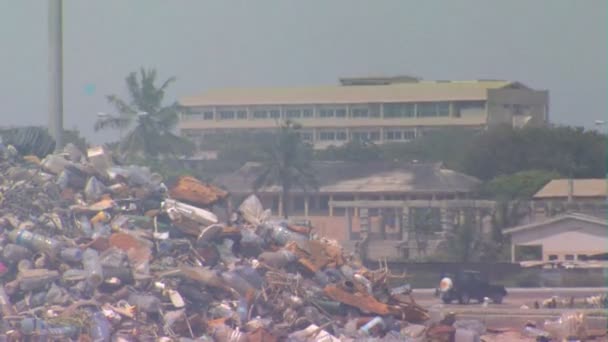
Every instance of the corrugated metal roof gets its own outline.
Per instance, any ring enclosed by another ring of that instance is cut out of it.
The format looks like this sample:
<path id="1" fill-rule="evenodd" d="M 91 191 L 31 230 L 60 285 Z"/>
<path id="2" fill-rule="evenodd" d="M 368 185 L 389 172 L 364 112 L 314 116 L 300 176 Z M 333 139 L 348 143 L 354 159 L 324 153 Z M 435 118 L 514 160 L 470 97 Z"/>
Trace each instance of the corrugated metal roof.
<path id="1" fill-rule="evenodd" d="M 571 220 L 580 221 L 599 225 L 604 226 L 608 226 L 608 224 L 606 221 L 593 216 L 577 213 L 569 213 L 567 214 L 559 215 L 545 220 L 524 225 L 503 230 L 503 234 L 511 234 L 523 231 L 537 228 L 556 223 L 561 221 L 570 219 Z"/>
<path id="2" fill-rule="evenodd" d="M 317 178 L 319 192 L 336 194 L 343 193 L 371 193 L 456 193 L 469 192 L 480 183 L 476 178 L 450 170 L 441 168 L 438 164 L 422 163 L 417 164 L 401 163 L 365 163 L 343 162 L 313 162 L 312 167 Z M 226 188 L 232 193 L 248 193 L 253 192 L 253 184 L 263 170 L 260 164 L 251 162 L 246 164 L 236 172 L 218 177 L 214 182 Z M 259 192 L 279 193 L 282 189 L 277 185 L 260 188 Z M 293 192 L 301 192 L 303 189 L 293 188 Z"/>
<path id="3" fill-rule="evenodd" d="M 573 197 L 607 197 L 607 179 L 573 179 Z M 553 198 L 567 198 L 569 191 L 568 179 L 553 179 L 534 195 L 534 199 Z"/>
<path id="4" fill-rule="evenodd" d="M 423 102 L 469 100 L 474 101 L 487 99 L 487 89 L 495 89 L 505 87 L 515 83 L 504 81 L 456 81 L 446 82 L 420 81 L 422 82 L 400 83 L 382 85 L 299 87 L 235 89 L 222 89 L 212 90 L 197 96 L 184 97 L 179 101 L 182 106 L 190 107 L 203 106 L 269 105 L 327 104 L 411 102 Z"/>

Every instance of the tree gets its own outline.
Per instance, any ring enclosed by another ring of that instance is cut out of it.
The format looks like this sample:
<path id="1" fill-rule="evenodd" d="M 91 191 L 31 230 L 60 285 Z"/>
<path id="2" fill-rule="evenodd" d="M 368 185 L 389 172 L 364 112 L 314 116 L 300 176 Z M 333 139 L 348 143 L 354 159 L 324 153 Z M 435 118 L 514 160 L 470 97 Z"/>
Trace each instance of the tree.
<path id="1" fill-rule="evenodd" d="M 514 200 L 521 199 L 528 200 L 545 185 L 551 180 L 561 177 L 559 173 L 555 172 L 539 170 L 520 171 L 510 175 L 502 175 L 495 178 L 482 184 L 479 190 L 481 196 L 492 199 L 499 200 Z"/>
<path id="2" fill-rule="evenodd" d="M 339 147 L 331 146 L 324 150 L 316 151 L 315 158 L 319 160 L 337 160 L 344 161 L 365 162 L 381 160 L 382 158 L 381 148 L 372 142 L 366 141 L 353 140 Z"/>
<path id="3" fill-rule="evenodd" d="M 468 149 L 464 151 L 462 168 L 459 170 L 486 181 L 501 175 L 507 175 L 526 170 L 540 170 L 559 173 L 564 176 L 576 178 L 603 178 L 606 173 L 605 157 L 606 153 L 606 136 L 594 131 L 586 131 L 582 128 L 570 127 L 528 127 L 521 129 L 515 129 L 507 125 L 493 128 L 477 136 Z"/>
<path id="4" fill-rule="evenodd" d="M 311 146 L 302 142 L 298 133 L 300 126 L 288 120 L 281 124 L 274 136 L 272 142 L 265 146 L 262 164 L 262 172 L 259 177 L 255 180 L 254 186 L 256 190 L 263 186 L 280 184 L 282 195 L 282 205 L 284 217 L 288 219 L 289 211 L 289 197 L 291 190 L 295 187 L 300 187 L 305 190 L 311 188 L 316 188 L 317 184 L 315 175 L 312 166 L 312 150 Z"/>
<path id="5" fill-rule="evenodd" d="M 125 79 L 130 100 L 124 100 L 115 95 L 107 95 L 108 102 L 113 105 L 118 112 L 117 116 L 108 116 L 99 118 L 95 125 L 95 130 L 112 129 L 127 129 L 135 125 L 119 143 L 119 153 L 127 157 L 156 157 L 173 154 L 186 155 L 192 153 L 194 149 L 193 143 L 174 134 L 173 130 L 178 122 L 178 106 L 176 102 L 163 107 L 165 92 L 169 85 L 175 81 L 174 77 L 167 79 L 157 88 L 156 83 L 157 71 L 153 69 L 147 70 L 141 68 L 139 73 L 131 72 Z"/>

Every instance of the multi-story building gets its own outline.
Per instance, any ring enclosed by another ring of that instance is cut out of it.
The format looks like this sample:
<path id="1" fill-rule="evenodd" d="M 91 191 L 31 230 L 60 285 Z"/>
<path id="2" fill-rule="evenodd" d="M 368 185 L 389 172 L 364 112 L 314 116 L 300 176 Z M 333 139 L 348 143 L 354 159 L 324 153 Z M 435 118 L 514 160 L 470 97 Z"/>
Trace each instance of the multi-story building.
<path id="1" fill-rule="evenodd" d="M 204 94 L 181 98 L 180 103 L 184 109 L 179 125 L 182 134 L 198 142 L 203 141 L 206 136 L 231 131 L 274 130 L 281 120 L 291 119 L 304 126 L 300 136 L 318 148 L 339 145 L 351 140 L 365 140 L 377 143 L 408 141 L 432 129 L 450 127 L 484 128 L 503 123 L 519 127 L 526 125 L 544 125 L 548 120 L 548 91 L 532 89 L 518 82 L 495 80 L 457 81 L 423 81 L 412 77 L 403 76 L 387 78 L 349 78 L 340 80 L 341 84 L 336 86 L 210 90 Z"/>

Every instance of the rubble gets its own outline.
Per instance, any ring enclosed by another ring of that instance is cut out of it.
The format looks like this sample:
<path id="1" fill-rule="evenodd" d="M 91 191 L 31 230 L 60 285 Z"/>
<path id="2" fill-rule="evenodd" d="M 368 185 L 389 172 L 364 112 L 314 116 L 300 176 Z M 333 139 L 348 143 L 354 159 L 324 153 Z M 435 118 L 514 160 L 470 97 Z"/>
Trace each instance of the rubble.
<path id="1" fill-rule="evenodd" d="M 274 221 L 255 196 L 245 199 L 228 222 L 221 222 L 214 206 L 225 203 L 229 193 L 191 177 L 181 177 L 168 189 L 159 176 L 142 167 L 115 165 L 110 153 L 103 148 L 93 148 L 84 153 L 70 144 L 63 153 L 48 155 L 36 148 L 37 156 L 21 155 L 17 152 L 34 150 L 24 139 L 19 148 L 3 147 L 0 152 L 0 275 L 3 284 L 0 288 L 0 340 L 11 340 L 178 341 L 345 341 L 366 338 L 381 340 L 399 340 L 424 334 L 424 324 L 429 318 L 428 312 L 413 300 L 409 285 L 392 286 L 396 277 L 385 268 L 370 271 L 344 252 L 337 242 L 314 237 L 309 227 L 296 226 L 286 221 Z"/>

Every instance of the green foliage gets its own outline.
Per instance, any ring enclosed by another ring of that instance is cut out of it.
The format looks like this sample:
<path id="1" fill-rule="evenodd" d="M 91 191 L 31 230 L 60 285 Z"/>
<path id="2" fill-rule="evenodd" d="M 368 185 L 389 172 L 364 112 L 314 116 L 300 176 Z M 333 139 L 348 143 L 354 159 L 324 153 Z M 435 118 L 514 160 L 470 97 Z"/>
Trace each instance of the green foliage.
<path id="1" fill-rule="evenodd" d="M 211 136 L 205 140 L 205 149 L 218 150 L 218 159 L 229 161 L 238 161 L 243 163 L 250 161 L 262 161 L 265 156 L 264 149 L 273 142 L 273 134 L 252 131 L 252 132 L 237 132 Z"/>
<path id="2" fill-rule="evenodd" d="M 464 129 L 454 128 L 440 130 L 430 131 L 423 136 L 410 142 L 402 143 L 391 143 L 382 145 L 382 158 L 386 160 L 413 161 L 411 160 L 426 161 L 441 161 L 448 167 L 454 169 L 461 169 L 463 161 L 464 153 L 468 150 L 474 139 L 479 133 L 471 129 Z"/>
<path id="3" fill-rule="evenodd" d="M 254 186 L 257 189 L 263 186 L 279 184 L 282 188 L 283 212 L 286 219 L 288 217 L 289 209 L 288 200 L 290 192 L 293 187 L 299 187 L 306 189 L 317 186 L 316 178 L 311 165 L 313 155 L 312 148 L 308 145 L 302 142 L 298 133 L 300 126 L 290 121 L 286 121 L 278 129 L 270 143 L 264 146 L 262 163 L 263 169 L 262 173 L 256 180 Z"/>
<path id="4" fill-rule="evenodd" d="M 63 130 L 63 141 L 64 145 L 71 143 L 85 154 L 89 146 L 88 140 L 80 135 L 80 131 L 76 128 L 70 130 Z"/>
<path id="5" fill-rule="evenodd" d="M 332 161 L 335 160 L 346 161 L 365 162 L 381 160 L 382 158 L 382 148 L 372 142 L 353 140 L 339 147 L 331 146 L 324 150 L 315 151 L 315 158 L 319 160 L 328 160 Z"/>
<path id="6" fill-rule="evenodd" d="M 55 141 L 46 128 L 34 126 L 27 127 L 19 127 L 0 130 L 0 135 L 2 138 L 2 143 L 5 145 L 13 145 L 21 155 L 35 155 L 42 158 L 51 153 L 55 150 L 56 145 Z"/>
<path id="7" fill-rule="evenodd" d="M 510 175 L 501 175 L 481 185 L 480 190 L 480 194 L 484 197 L 493 199 L 504 200 L 529 199 L 545 185 L 551 180 L 560 177 L 559 173 L 551 171 L 535 170 L 523 171 Z"/>
<path id="8" fill-rule="evenodd" d="M 577 178 L 585 178 L 604 177 L 606 170 L 604 159 L 606 148 L 605 141 L 606 137 L 594 131 L 586 131 L 582 128 L 568 127 L 529 127 L 521 129 L 514 129 L 509 126 L 501 126 L 489 130 L 478 136 L 465 152 L 461 171 L 477 177 L 483 180 L 488 180 L 501 175 L 506 175 L 526 170 L 540 170 L 556 172 L 562 175 Z"/>
<path id="9" fill-rule="evenodd" d="M 154 157 L 166 155 L 188 155 L 193 153 L 195 147 L 193 143 L 174 134 L 173 130 L 178 122 L 178 104 L 175 102 L 167 106 L 162 105 L 167 87 L 176 80 L 172 77 L 164 81 L 158 88 L 155 84 L 157 74 L 155 70 L 146 70 L 141 68 L 139 74 L 135 72 L 130 73 L 126 79 L 127 90 L 129 95 L 128 101 L 122 99 L 115 95 L 107 95 L 108 102 L 112 104 L 118 112 L 119 116 L 109 116 L 100 118 L 95 124 L 95 130 L 112 129 L 125 129 L 135 125 L 126 136 L 120 141 L 119 150 L 120 154 L 129 157 L 139 156 Z"/>

